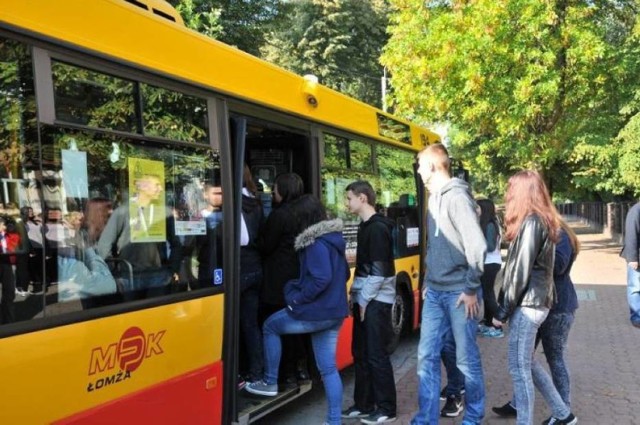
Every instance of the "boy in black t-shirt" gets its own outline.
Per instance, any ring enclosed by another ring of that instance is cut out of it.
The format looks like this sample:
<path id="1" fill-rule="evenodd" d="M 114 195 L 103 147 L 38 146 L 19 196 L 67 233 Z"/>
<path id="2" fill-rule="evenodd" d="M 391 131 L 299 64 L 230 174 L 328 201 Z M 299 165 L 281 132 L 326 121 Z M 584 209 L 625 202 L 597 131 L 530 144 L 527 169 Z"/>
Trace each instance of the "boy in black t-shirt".
<path id="1" fill-rule="evenodd" d="M 355 277 L 350 292 L 350 302 L 353 318 L 352 354 L 354 358 L 355 372 L 354 405 L 342 413 L 342 418 L 361 418 L 362 423 L 371 424 L 391 422 L 396 419 L 396 390 L 391 362 L 386 348 L 393 334 L 391 323 L 391 310 L 396 294 L 392 235 L 394 224 L 391 220 L 375 212 L 376 193 L 367 181 L 357 181 L 348 185 L 346 189 L 347 206 L 350 212 L 358 215 L 362 220 L 358 229 Z"/>

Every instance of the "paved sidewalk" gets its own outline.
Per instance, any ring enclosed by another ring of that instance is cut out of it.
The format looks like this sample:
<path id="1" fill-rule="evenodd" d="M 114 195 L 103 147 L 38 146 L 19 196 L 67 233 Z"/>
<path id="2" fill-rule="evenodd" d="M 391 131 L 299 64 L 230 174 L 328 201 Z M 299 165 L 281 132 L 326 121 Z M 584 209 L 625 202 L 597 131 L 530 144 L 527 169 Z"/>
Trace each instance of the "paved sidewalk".
<path id="1" fill-rule="evenodd" d="M 572 270 L 572 277 L 579 293 L 580 305 L 570 336 L 567 356 L 572 378 L 572 411 L 578 416 L 580 424 L 640 424 L 638 409 L 640 402 L 640 331 L 630 326 L 626 298 L 626 270 L 623 260 L 617 256 L 621 247 L 600 234 L 579 234 L 582 250 Z M 479 338 L 487 393 L 485 424 L 513 424 L 516 420 L 499 418 L 491 411 L 491 407 L 504 404 L 511 396 L 511 382 L 507 367 L 507 337 L 500 339 Z M 399 416 L 397 423 L 406 425 L 417 408 L 417 377 L 414 369 L 397 378 Z M 550 416 L 550 412 L 537 392 L 534 424 L 539 423 Z M 441 424 L 461 424 L 462 417 L 452 419 L 441 419 Z M 544 359 L 543 353 L 539 352 L 537 357 Z"/>

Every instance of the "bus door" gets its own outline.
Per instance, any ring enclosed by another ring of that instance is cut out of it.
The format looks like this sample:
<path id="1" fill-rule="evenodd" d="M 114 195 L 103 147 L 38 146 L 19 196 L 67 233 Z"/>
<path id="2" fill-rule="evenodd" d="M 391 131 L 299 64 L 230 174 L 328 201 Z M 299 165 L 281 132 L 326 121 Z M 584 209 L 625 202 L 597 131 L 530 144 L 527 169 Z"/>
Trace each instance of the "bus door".
<path id="1" fill-rule="evenodd" d="M 312 165 L 313 151 L 311 144 L 310 131 L 288 125 L 280 119 L 276 122 L 238 114 L 231 114 L 231 136 L 234 161 L 234 183 L 236 199 L 236 237 L 240 240 L 242 221 L 242 194 L 259 199 L 265 223 L 275 205 L 272 198 L 275 179 L 279 174 L 294 172 L 301 176 L 305 186 L 305 192 L 313 192 L 314 172 L 318 168 Z M 251 264 L 241 257 L 252 255 L 251 247 L 240 248 L 239 258 L 240 270 L 234 306 L 235 312 L 227 315 L 227 319 L 233 320 L 238 330 L 233 341 L 226 341 L 228 347 L 234 348 L 226 352 L 228 356 L 225 363 L 225 371 L 248 380 L 252 375 L 250 358 L 253 349 L 249 338 L 245 338 L 240 321 L 246 320 L 253 321 L 255 309 L 246 309 L 246 304 L 255 303 L 252 286 L 245 282 L 247 275 L 251 275 Z M 232 405 L 237 414 L 235 419 L 240 425 L 253 422 L 312 389 L 310 383 L 279 387 L 279 394 L 275 397 L 263 397 L 252 395 L 243 390 L 234 391 L 233 400 L 226 400 L 227 406 Z M 265 317 L 260 311 L 259 290 L 258 292 L 257 325 L 260 329 Z M 245 225 L 248 230 L 251 226 L 251 219 L 245 216 Z"/>

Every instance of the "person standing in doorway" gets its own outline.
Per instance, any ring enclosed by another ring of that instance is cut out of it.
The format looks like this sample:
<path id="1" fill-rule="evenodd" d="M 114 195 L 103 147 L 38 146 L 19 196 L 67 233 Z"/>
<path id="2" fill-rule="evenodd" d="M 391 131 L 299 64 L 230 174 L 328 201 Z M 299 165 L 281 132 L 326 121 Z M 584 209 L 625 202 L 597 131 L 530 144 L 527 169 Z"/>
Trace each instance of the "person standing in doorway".
<path id="1" fill-rule="evenodd" d="M 247 384 L 245 388 L 250 393 L 263 396 L 276 396 L 278 392 L 278 382 L 279 368 L 282 351 L 281 336 L 295 334 L 310 334 L 316 364 L 324 386 L 328 404 L 325 425 L 341 425 L 340 411 L 343 387 L 336 363 L 336 352 L 338 333 L 344 319 L 348 315 L 347 302 L 346 283 L 350 275 L 349 267 L 345 255 L 345 241 L 342 235 L 343 225 L 341 219 L 329 220 L 322 204 L 315 196 L 308 194 L 302 196 L 291 205 L 298 233 L 294 246 L 299 255 L 300 272 L 298 277 L 287 282 L 284 289 L 286 307 L 272 314 L 263 325 L 265 365 L 264 377 L 258 381 Z"/>
<path id="2" fill-rule="evenodd" d="M 240 299 L 240 330 L 244 343 L 244 354 L 248 364 L 246 375 L 248 381 L 253 382 L 259 379 L 263 373 L 263 341 L 258 319 L 259 303 L 259 297 L 263 279 L 262 257 L 258 247 L 258 240 L 263 229 L 263 211 L 261 201 L 256 197 L 257 189 L 252 177 L 250 168 L 245 163 L 243 174 L 241 225 L 240 278 L 240 286 L 241 290 Z"/>
<path id="3" fill-rule="evenodd" d="M 639 266 L 640 240 L 640 201 L 629 210 L 626 217 L 625 226 L 624 244 L 621 255 L 627 263 L 627 294 L 630 313 L 630 320 L 632 325 L 637 328 L 640 328 L 640 270 Z"/>
<path id="4" fill-rule="evenodd" d="M 371 185 L 365 181 L 356 181 L 346 186 L 346 203 L 350 212 L 358 215 L 361 219 L 358 230 L 355 276 L 351 289 L 351 306 L 353 318 L 352 354 L 354 358 L 355 370 L 354 404 L 342 413 L 342 418 L 361 418 L 362 423 L 371 424 L 391 422 L 396 420 L 396 391 L 393 371 L 387 347 L 393 334 L 391 323 L 391 309 L 396 296 L 392 232 L 395 223 L 375 211 L 376 195 Z"/>
<path id="5" fill-rule="evenodd" d="M 440 356 L 444 343 L 444 337 L 449 331 L 453 334 L 456 350 L 456 365 L 465 378 L 465 412 L 462 424 L 480 424 L 484 416 L 485 393 L 482 366 L 476 338 L 482 299 L 477 293 L 481 290 L 480 278 L 483 272 L 486 242 L 476 214 L 476 205 L 466 182 L 450 176 L 450 158 L 444 145 L 437 143 L 427 147 L 418 154 L 418 172 L 430 193 L 427 221 L 428 233 L 424 301 L 417 361 L 419 410 L 411 421 L 412 425 L 436 424 L 440 415 L 439 406 L 440 384 Z"/>
<path id="6" fill-rule="evenodd" d="M 298 231 L 292 209 L 292 204 L 304 194 L 304 186 L 302 178 L 297 173 L 282 173 L 275 178 L 273 189 L 274 208 L 269 215 L 262 231 L 259 244 L 263 260 L 263 282 L 260 294 L 260 300 L 259 323 L 264 323 L 269 316 L 285 307 L 284 288 L 287 282 L 298 277 L 300 272 L 298 255 L 294 247 L 294 242 Z M 306 365 L 307 354 L 305 337 L 300 335 L 284 335 L 282 339 L 282 363 L 279 370 L 282 375 L 280 381 L 287 387 L 295 387 L 300 382 L 309 381 L 309 375 Z"/>

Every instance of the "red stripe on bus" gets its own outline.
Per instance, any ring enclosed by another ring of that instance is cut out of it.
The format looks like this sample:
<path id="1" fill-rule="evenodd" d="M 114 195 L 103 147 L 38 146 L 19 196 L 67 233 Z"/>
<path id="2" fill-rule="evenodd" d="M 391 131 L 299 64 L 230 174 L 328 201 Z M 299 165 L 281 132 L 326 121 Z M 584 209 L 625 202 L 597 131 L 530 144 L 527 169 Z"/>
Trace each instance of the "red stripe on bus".
<path id="1" fill-rule="evenodd" d="M 212 365 L 196 370 L 143 390 L 74 415 L 54 422 L 55 425 L 80 424 L 103 425 L 150 424 L 211 424 L 220 425 L 222 413 L 222 362 L 218 362 Z"/>

